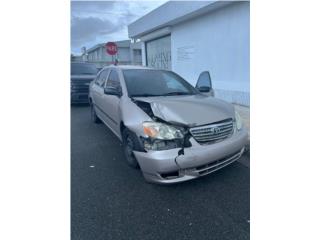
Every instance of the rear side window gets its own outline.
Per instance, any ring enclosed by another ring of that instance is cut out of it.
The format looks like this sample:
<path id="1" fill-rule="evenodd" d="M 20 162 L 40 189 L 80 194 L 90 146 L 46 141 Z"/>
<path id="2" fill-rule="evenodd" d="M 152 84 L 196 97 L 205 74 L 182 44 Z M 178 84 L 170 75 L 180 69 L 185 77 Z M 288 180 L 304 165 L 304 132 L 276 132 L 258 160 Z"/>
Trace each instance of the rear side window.
<path id="1" fill-rule="evenodd" d="M 112 87 L 116 88 L 121 89 L 120 80 L 119 81 L 118 73 L 114 70 L 112 70 L 110 74 L 107 82 L 106 87 Z"/>

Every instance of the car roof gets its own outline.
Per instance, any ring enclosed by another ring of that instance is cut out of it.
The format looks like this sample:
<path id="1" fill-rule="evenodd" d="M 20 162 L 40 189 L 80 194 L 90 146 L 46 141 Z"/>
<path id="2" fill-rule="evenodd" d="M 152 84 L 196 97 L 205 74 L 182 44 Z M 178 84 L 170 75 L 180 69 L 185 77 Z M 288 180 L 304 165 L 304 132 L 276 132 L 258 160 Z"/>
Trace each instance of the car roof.
<path id="1" fill-rule="evenodd" d="M 71 62 L 71 64 L 77 64 L 88 65 L 92 65 L 97 66 L 93 63 L 87 62 Z"/>
<path id="2" fill-rule="evenodd" d="M 103 67 L 106 68 L 115 68 L 123 70 L 130 69 L 134 70 L 135 69 L 137 70 L 142 69 L 157 70 L 162 70 L 162 69 L 157 69 L 143 66 L 133 65 L 110 65 Z M 166 69 L 163 69 L 163 71 L 164 70 Z"/>

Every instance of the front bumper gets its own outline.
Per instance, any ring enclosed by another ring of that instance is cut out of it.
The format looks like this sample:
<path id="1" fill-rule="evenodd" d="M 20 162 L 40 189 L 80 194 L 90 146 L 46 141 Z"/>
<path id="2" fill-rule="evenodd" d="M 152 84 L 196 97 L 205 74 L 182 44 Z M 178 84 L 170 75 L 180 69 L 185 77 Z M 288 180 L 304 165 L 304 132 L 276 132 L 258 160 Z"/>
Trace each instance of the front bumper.
<path id="1" fill-rule="evenodd" d="M 190 139 L 192 146 L 184 149 L 184 155 L 178 155 L 179 149 L 175 149 L 160 151 L 134 152 L 136 158 L 140 166 L 144 176 L 147 181 L 167 184 L 170 183 L 175 183 L 189 180 L 209 174 L 226 166 L 237 160 L 241 157 L 248 142 L 248 135 L 246 130 L 242 129 L 227 139 L 217 143 L 205 145 L 201 145 L 192 138 Z"/>

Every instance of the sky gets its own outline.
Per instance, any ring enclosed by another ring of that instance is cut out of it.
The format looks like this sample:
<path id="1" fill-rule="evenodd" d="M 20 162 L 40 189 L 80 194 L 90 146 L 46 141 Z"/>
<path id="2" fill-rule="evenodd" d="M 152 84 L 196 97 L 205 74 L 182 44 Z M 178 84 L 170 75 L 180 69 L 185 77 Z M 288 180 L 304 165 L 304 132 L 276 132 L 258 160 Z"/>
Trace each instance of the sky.
<path id="1" fill-rule="evenodd" d="M 133 22 L 166 2 L 166 0 L 161 0 L 157 1 L 71 1 L 71 53 L 77 55 L 81 53 L 81 47 L 85 46 L 88 49 L 99 43 L 105 43 L 109 41 L 119 41 L 128 39 L 127 25 Z"/>

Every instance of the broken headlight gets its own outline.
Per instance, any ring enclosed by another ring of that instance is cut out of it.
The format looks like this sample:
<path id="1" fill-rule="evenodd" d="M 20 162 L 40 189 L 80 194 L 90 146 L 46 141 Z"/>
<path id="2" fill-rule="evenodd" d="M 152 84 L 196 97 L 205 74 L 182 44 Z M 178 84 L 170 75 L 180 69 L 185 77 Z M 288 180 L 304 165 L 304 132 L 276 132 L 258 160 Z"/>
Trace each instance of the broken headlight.
<path id="1" fill-rule="evenodd" d="M 236 126 L 237 130 L 240 130 L 242 127 L 242 120 L 238 112 L 236 110 L 235 114 Z"/>
<path id="2" fill-rule="evenodd" d="M 181 130 L 169 125 L 163 123 L 157 122 L 144 122 L 143 125 L 144 134 L 149 137 L 153 139 L 169 140 L 178 139 L 182 139 L 184 136 Z"/>
<path id="3" fill-rule="evenodd" d="M 144 134 L 147 136 L 144 138 L 142 138 L 144 147 L 147 150 L 155 150 L 155 151 L 172 149 L 181 147 L 183 146 L 184 138 L 183 130 L 181 128 L 181 130 L 173 126 L 158 122 L 145 122 L 144 121 L 143 126 Z"/>
<path id="4" fill-rule="evenodd" d="M 157 139 L 145 138 L 141 137 L 142 143 L 143 141 L 143 146 L 145 150 L 151 150 L 156 151 L 167 150 L 177 148 L 181 148 L 183 145 L 183 141 L 182 139 L 168 140 L 161 140 Z"/>

